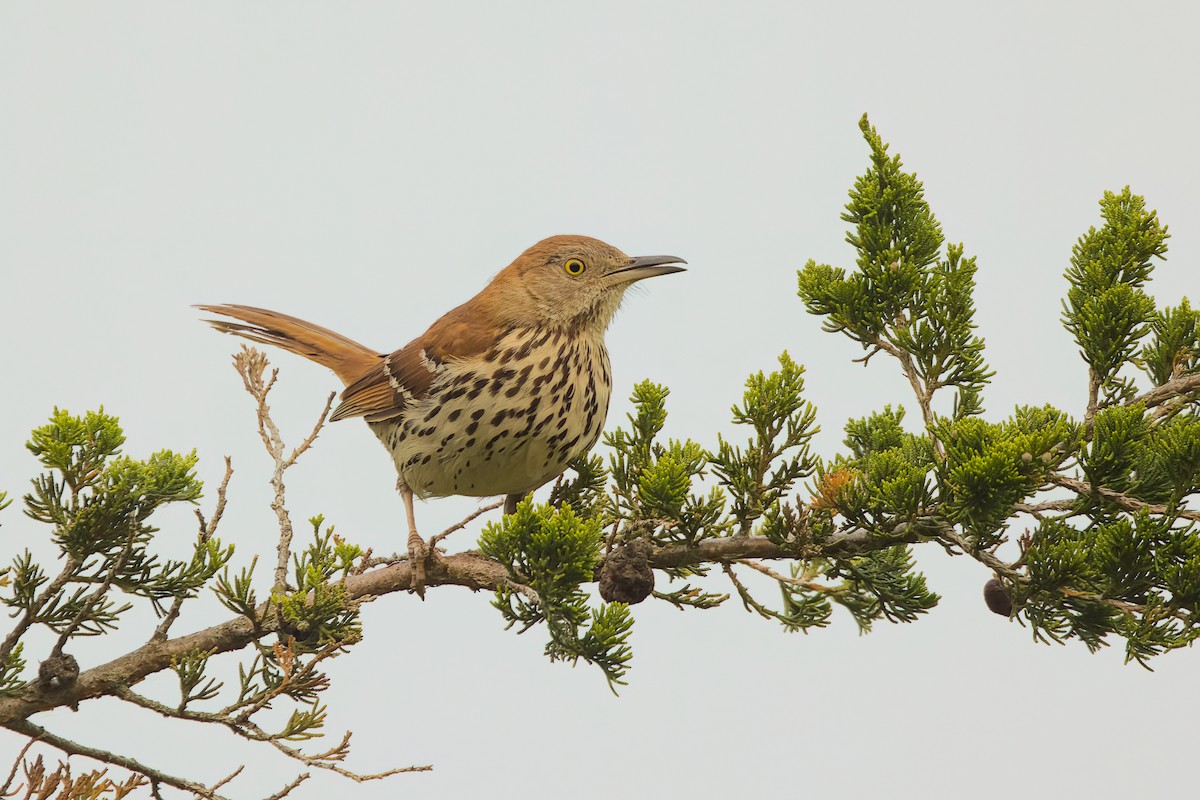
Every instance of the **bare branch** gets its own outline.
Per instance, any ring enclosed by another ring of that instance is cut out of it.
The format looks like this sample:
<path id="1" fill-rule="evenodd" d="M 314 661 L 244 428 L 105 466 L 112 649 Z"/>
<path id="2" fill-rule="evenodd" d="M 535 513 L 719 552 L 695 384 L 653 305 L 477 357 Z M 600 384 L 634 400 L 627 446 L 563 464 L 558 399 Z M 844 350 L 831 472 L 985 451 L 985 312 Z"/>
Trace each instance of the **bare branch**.
<path id="1" fill-rule="evenodd" d="M 200 712 L 175 708 L 124 688 L 120 688 L 114 693 L 121 699 L 169 718 L 223 726 L 240 736 L 249 740 L 269 743 L 283 754 L 308 766 L 328 770 L 358 782 L 380 779 L 397 774 L 432 770 L 432 765 L 412 766 L 396 768 L 377 773 L 367 774 L 354 772 L 339 765 L 349 753 L 350 731 L 345 732 L 340 743 L 324 753 L 310 755 L 283 743 L 276 734 L 270 734 L 249 718 L 267 703 L 255 703 L 255 707 L 235 717 L 230 710 L 238 710 L 236 706 L 219 712 Z M 212 787 L 214 791 L 237 774 L 235 773 Z M 321 658 L 319 653 L 318 658 L 309 662 L 309 667 Z M 274 698 L 280 692 L 273 692 L 267 700 Z"/>
<path id="2" fill-rule="evenodd" d="M 229 783 L 244 771 L 246 765 L 239 765 L 236 769 L 226 776 L 215 783 L 209 789 L 214 792 Z"/>

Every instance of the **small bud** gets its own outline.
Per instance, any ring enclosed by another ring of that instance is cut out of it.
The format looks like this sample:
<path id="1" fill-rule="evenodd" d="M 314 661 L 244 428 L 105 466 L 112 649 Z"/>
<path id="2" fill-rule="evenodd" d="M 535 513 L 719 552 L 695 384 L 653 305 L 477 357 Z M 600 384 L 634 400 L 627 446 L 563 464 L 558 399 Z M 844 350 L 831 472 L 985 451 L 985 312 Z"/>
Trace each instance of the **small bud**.
<path id="1" fill-rule="evenodd" d="M 1051 453 L 1047 452 L 1042 454 L 1041 459 L 1043 463 L 1048 464 L 1054 459 Z"/>
<path id="2" fill-rule="evenodd" d="M 983 594 L 986 605 L 992 612 L 1006 617 L 1011 616 L 1013 606 L 1008 588 L 998 578 L 992 578 L 985 583 Z"/>
<path id="3" fill-rule="evenodd" d="M 648 562 L 653 547 L 647 542 L 639 540 L 618 547 L 610 552 L 599 569 L 599 593 L 606 602 L 640 603 L 650 595 L 654 587 L 654 573 Z"/>
<path id="4" fill-rule="evenodd" d="M 1023 463 L 1028 464 L 1032 463 L 1033 459 L 1032 454 L 1028 452 L 1024 452 L 1021 457 Z"/>

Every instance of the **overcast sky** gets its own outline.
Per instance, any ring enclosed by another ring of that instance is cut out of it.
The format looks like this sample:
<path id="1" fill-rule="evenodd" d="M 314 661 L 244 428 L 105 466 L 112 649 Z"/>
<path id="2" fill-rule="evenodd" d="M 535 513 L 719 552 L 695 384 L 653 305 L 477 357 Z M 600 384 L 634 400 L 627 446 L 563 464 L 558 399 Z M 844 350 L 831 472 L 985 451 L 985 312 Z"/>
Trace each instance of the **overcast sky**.
<path id="1" fill-rule="evenodd" d="M 920 178 L 948 237 L 979 258 L 978 321 L 997 377 L 984 398 L 992 420 L 1021 403 L 1048 403 L 1082 415 L 1086 372 L 1059 318 L 1071 243 L 1098 219 L 1102 191 L 1131 185 L 1175 232 L 1150 291 L 1163 303 L 1196 291 L 1200 253 L 1196 6 L 1185 3 L 661 3 L 4 3 L 0 9 L 0 311 L 5 383 L 0 418 L 0 487 L 19 497 L 37 466 L 22 444 L 56 405 L 80 412 L 102 405 L 125 424 L 128 455 L 198 448 L 201 476 L 215 488 L 227 453 L 237 469 L 221 536 L 237 544 L 239 564 L 274 547 L 265 460 L 249 401 L 228 361 L 237 344 L 198 323 L 192 302 L 242 302 L 294 313 L 386 351 L 402 345 L 474 292 L 529 244 L 554 233 L 593 234 L 633 254 L 674 253 L 690 261 L 688 273 L 650 282 L 626 301 L 609 334 L 615 384 L 609 428 L 624 420 L 630 386 L 646 377 L 672 387 L 668 434 L 715 445 L 717 432 L 738 437 L 727 412 L 748 372 L 771 367 L 784 348 L 805 365 L 825 457 L 839 451 L 844 421 L 910 398 L 906 383 L 881 355 L 864 370 L 851 342 L 823 333 L 795 296 L 795 270 L 809 259 L 852 267 L 839 213 L 868 153 L 855 124 L 864 111 Z M 983 606 L 984 568 L 925 545 L 917 556 L 943 603 L 919 622 L 860 635 L 844 613 L 826 630 L 790 636 L 731 602 L 718 611 L 681 613 L 660 602 L 637 606 L 631 683 L 614 699 L 597 669 L 548 663 L 542 630 L 515 637 L 485 596 L 450 588 L 381 599 L 365 610 L 366 641 L 332 666 L 330 731 L 355 730 L 353 769 L 433 763 L 436 771 L 362 786 L 319 775 L 294 796 L 366 798 L 691 796 L 1162 797 L 1195 785 L 1179 767 L 1194 760 L 1199 653 L 1187 650 L 1154 661 L 1155 673 L 1124 664 L 1120 645 L 1093 657 L 1080 645 L 1045 647 Z M 289 762 L 219 731 L 191 730 L 100 701 L 38 717 L 49 729 L 208 782 L 252 759 L 230 794 L 251 799 L 272 793 L 296 772 Z M 404 524 L 389 457 L 362 423 L 334 424 L 290 476 L 293 517 L 324 513 L 348 539 L 386 553 L 403 548 Z M 336 378 L 302 358 L 271 352 L 282 373 L 272 409 L 290 442 L 304 436 Z M 3 554 L 27 545 L 46 555 L 45 532 L 13 507 L 0 514 Z M 151 621 L 141 617 L 119 639 L 73 645 L 85 669 L 145 640 Z M 469 498 L 420 503 L 417 520 L 428 536 L 477 507 Z M 182 553 L 194 531 L 187 509 L 164 516 L 164 549 Z M 175 627 L 182 634 L 226 616 L 208 597 Z M 448 540 L 452 551 L 474 546 L 475 527 Z M 0 734 L 0 763 L 18 750 L 19 738 Z M 170 702 L 173 680 L 142 685 Z"/>

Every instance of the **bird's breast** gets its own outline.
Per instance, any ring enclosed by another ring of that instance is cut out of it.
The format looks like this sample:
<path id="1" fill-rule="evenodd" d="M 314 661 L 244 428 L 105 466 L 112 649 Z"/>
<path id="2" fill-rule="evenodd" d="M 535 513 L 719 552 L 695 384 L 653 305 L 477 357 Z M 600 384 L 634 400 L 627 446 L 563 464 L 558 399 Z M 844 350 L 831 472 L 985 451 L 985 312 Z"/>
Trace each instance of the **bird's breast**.
<path id="1" fill-rule="evenodd" d="M 519 329 L 506 333 L 495 346 L 480 356 L 450 360 L 437 366 L 435 380 L 426 396 L 413 401 L 401 417 L 371 425 L 391 452 L 402 482 L 420 496 L 468 495 L 487 496 L 531 491 L 560 474 L 571 459 L 594 446 L 602 431 L 611 393 L 611 369 L 602 336 L 565 330 Z"/>

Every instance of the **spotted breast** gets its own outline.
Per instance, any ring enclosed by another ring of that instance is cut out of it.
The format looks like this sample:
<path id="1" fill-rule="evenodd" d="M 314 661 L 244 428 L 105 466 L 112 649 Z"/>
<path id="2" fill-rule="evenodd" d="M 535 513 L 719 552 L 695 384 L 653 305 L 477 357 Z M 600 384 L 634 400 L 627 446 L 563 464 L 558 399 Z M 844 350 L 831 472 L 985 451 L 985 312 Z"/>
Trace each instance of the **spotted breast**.
<path id="1" fill-rule="evenodd" d="M 441 359 L 422 351 L 420 358 L 433 379 L 425 394 L 409 398 L 398 417 L 369 424 L 392 455 L 402 484 L 418 496 L 522 494 L 533 490 L 560 474 L 573 457 L 590 449 L 598 439 L 604 425 L 612 384 L 609 360 L 602 336 L 565 328 L 528 327 L 511 329 L 481 355 Z"/>

